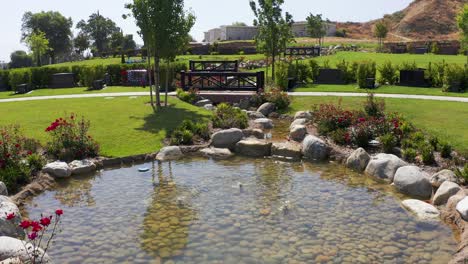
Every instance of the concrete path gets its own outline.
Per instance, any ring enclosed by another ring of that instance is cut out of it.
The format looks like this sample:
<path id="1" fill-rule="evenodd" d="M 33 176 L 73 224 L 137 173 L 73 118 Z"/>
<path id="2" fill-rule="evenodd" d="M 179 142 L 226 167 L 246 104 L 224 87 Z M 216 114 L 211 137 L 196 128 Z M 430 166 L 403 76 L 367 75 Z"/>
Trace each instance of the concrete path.
<path id="1" fill-rule="evenodd" d="M 0 99 L 0 103 L 11 102 L 34 101 L 41 100 L 62 99 L 85 98 L 112 97 L 123 97 L 148 96 L 148 92 L 125 92 L 121 93 L 107 93 L 85 94 L 64 95 L 46 96 L 28 97 L 5 99 Z M 391 94 L 375 94 L 376 97 L 387 98 L 413 99 L 430 100 L 440 101 L 457 102 L 461 102 L 468 103 L 468 97 L 456 97 L 417 95 Z M 289 95 L 294 96 L 300 96 L 305 97 L 310 96 L 321 97 L 326 96 L 349 97 L 365 97 L 368 95 L 364 93 L 322 92 L 290 92 Z M 175 97 L 175 92 L 173 92 L 168 94 Z M 213 94 L 227 94 L 225 93 L 210 93 Z M 234 92 L 232 94 L 239 94 Z M 244 94 L 246 93 L 238 93 L 240 94 Z"/>

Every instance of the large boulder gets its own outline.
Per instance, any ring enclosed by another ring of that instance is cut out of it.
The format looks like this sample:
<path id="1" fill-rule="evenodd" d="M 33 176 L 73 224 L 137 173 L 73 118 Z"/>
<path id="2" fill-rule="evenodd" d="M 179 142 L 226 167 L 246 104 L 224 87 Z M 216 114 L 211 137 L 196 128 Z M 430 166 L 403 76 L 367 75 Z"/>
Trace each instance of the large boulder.
<path id="1" fill-rule="evenodd" d="M 240 141 L 236 144 L 235 151 L 237 153 L 244 156 L 253 157 L 261 157 L 270 156 L 271 154 L 271 147 L 272 143 L 256 139 L 250 138 L 245 140 Z"/>
<path id="2" fill-rule="evenodd" d="M 460 191 L 463 189 L 457 184 L 453 182 L 447 181 L 446 181 L 442 183 L 442 184 L 439 188 L 435 194 L 433 198 L 433 204 L 437 206 L 443 205 L 446 204 L 449 198 L 455 195 Z"/>
<path id="3" fill-rule="evenodd" d="M 312 113 L 309 111 L 300 111 L 296 113 L 294 117 L 294 120 L 299 119 L 304 119 L 311 120 L 312 118 Z"/>
<path id="4" fill-rule="evenodd" d="M 75 160 L 69 164 L 70 169 L 71 167 L 72 175 L 80 175 L 95 172 L 96 170 L 96 164 L 89 160 Z"/>
<path id="5" fill-rule="evenodd" d="M 225 148 L 222 149 L 218 148 L 205 148 L 201 150 L 200 149 L 200 153 L 205 156 L 217 159 L 226 159 L 231 157 L 234 155 L 229 149 Z"/>
<path id="6" fill-rule="evenodd" d="M 251 119 L 255 119 L 266 118 L 266 116 L 259 112 L 255 111 L 248 111 L 246 112 L 250 120 Z"/>
<path id="7" fill-rule="evenodd" d="M 362 148 L 359 148 L 353 152 L 348 158 L 346 161 L 346 166 L 349 168 L 359 172 L 363 172 L 366 168 L 371 158 L 369 154 Z"/>
<path id="8" fill-rule="evenodd" d="M 265 139 L 265 135 L 263 131 L 260 129 L 246 129 L 242 130 L 242 131 L 245 138 L 253 137 L 259 139 Z"/>
<path id="9" fill-rule="evenodd" d="M 194 104 L 199 107 L 204 107 L 206 105 L 212 105 L 212 102 L 210 100 L 206 99 L 198 101 Z"/>
<path id="10" fill-rule="evenodd" d="M 290 126 L 290 130 L 294 127 L 300 125 L 306 126 L 308 122 L 308 120 L 303 118 L 299 119 L 297 119 L 292 122 Z"/>
<path id="11" fill-rule="evenodd" d="M 303 125 L 296 125 L 290 129 L 290 133 L 289 135 L 290 139 L 291 139 L 298 142 L 302 142 L 307 134 L 307 127 Z"/>
<path id="12" fill-rule="evenodd" d="M 441 186 L 443 183 L 443 182 L 447 181 L 451 182 L 458 183 L 458 180 L 454 172 L 450 170 L 445 169 L 431 176 L 430 181 L 432 185 L 432 186 L 437 187 Z"/>
<path id="13" fill-rule="evenodd" d="M 0 236 L 5 236 L 16 237 L 20 238 L 24 237 L 24 231 L 18 226 L 22 220 L 21 214 L 19 209 L 13 201 L 9 198 L 5 196 L 0 196 Z M 9 220 L 7 218 L 7 214 L 14 214 L 14 218 Z"/>
<path id="14" fill-rule="evenodd" d="M 268 102 L 266 103 L 265 103 L 258 108 L 257 111 L 258 112 L 262 113 L 264 116 L 268 116 L 270 113 L 274 112 L 276 108 L 275 104 Z"/>
<path id="15" fill-rule="evenodd" d="M 271 119 L 265 118 L 262 118 L 254 120 L 254 127 L 260 129 L 265 130 L 272 129 L 274 127 L 273 122 Z"/>
<path id="16" fill-rule="evenodd" d="M 412 212 L 417 215 L 417 217 L 421 219 L 422 220 L 438 220 L 440 217 L 440 213 L 437 208 L 429 204 L 422 201 L 413 199 L 409 199 L 402 202 L 402 206 L 411 212 Z"/>
<path id="17" fill-rule="evenodd" d="M 457 203 L 456 208 L 456 209 L 462 218 L 466 221 L 468 221 L 468 197 L 466 197 Z"/>
<path id="18" fill-rule="evenodd" d="M 407 166 L 407 163 L 402 160 L 396 156 L 391 154 L 381 154 L 377 155 L 370 160 L 364 172 L 369 175 L 386 181 L 393 182 L 394 176 L 396 172 L 400 167 Z"/>
<path id="19" fill-rule="evenodd" d="M 21 262 L 19 263 L 30 263 L 33 252 L 42 257 L 43 256 L 41 264 L 44 263 L 52 263 L 52 260 L 46 252 L 45 255 L 43 250 L 39 248 L 34 249 L 33 245 L 25 241 L 10 237 L 6 236 L 0 236 L 0 261 L 5 261 L 3 260 L 19 258 Z M 36 263 L 40 263 L 37 260 Z"/>
<path id="20" fill-rule="evenodd" d="M 305 159 L 309 160 L 318 161 L 322 161 L 328 158 L 330 149 L 329 148 L 325 142 L 321 139 L 317 137 L 312 135 L 307 135 L 309 136 L 306 136 L 302 144 L 302 153 Z"/>
<path id="21" fill-rule="evenodd" d="M 5 183 L 1 182 L 0 183 L 0 195 L 3 195 L 8 196 L 8 191 L 6 186 Z"/>
<path id="22" fill-rule="evenodd" d="M 167 161 L 180 159 L 183 155 L 182 151 L 181 151 L 180 147 L 176 146 L 168 146 L 170 147 L 165 147 L 160 150 L 156 157 L 157 160 L 162 161 Z"/>
<path id="23" fill-rule="evenodd" d="M 54 161 L 56 162 L 49 163 L 44 166 L 42 170 L 45 173 L 47 173 L 52 176 L 56 178 L 66 178 L 71 176 L 72 172 L 71 168 L 69 167 L 67 163 L 58 161 Z"/>
<path id="24" fill-rule="evenodd" d="M 297 161 L 301 160 L 302 155 L 301 148 L 300 144 L 296 143 L 288 142 L 284 143 L 273 143 L 271 150 L 271 155 L 275 157 L 282 158 L 289 160 Z"/>
<path id="25" fill-rule="evenodd" d="M 213 134 L 212 137 L 212 146 L 216 148 L 227 148 L 231 149 L 235 147 L 236 143 L 243 139 L 243 135 L 244 137 L 242 130 L 236 128 L 232 128 L 227 130 L 223 130 Z"/>
<path id="26" fill-rule="evenodd" d="M 394 184 L 397 189 L 401 192 L 410 196 L 425 199 L 430 199 L 432 195 L 432 186 L 429 180 L 429 175 L 416 166 L 404 166 L 399 168 L 395 174 L 394 179 Z"/>

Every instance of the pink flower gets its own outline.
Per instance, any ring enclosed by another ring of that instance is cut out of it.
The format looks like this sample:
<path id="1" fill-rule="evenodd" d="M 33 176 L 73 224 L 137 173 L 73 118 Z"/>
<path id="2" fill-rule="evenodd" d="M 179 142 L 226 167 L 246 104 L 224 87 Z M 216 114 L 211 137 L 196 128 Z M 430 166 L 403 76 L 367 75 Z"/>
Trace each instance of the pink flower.
<path id="1" fill-rule="evenodd" d="M 9 213 L 8 215 L 7 213 L 6 219 L 8 220 L 12 220 L 16 217 L 15 214 L 16 213 Z"/>

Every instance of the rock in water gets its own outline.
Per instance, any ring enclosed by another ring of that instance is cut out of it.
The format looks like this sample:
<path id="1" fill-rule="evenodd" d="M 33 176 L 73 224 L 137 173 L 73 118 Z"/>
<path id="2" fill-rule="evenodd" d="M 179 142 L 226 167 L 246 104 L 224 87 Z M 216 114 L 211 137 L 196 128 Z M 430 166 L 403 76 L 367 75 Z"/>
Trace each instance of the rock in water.
<path id="1" fill-rule="evenodd" d="M 324 141 L 317 137 L 311 135 L 307 135 L 309 136 L 306 136 L 302 144 L 302 155 L 303 153 L 305 159 L 309 160 L 318 161 L 322 161 L 328 158 L 329 154 L 329 148 Z"/>
<path id="2" fill-rule="evenodd" d="M 261 129 L 264 130 L 271 129 L 275 126 L 273 126 L 273 121 L 267 118 L 262 118 L 254 120 L 254 124 L 255 128 Z"/>
<path id="3" fill-rule="evenodd" d="M 170 147 L 165 147 L 157 154 L 156 159 L 160 161 L 164 161 L 175 160 L 179 159 L 184 156 L 180 148 L 181 147 L 175 146 L 168 146 Z"/>
<path id="4" fill-rule="evenodd" d="M 243 133 L 242 130 L 235 128 L 230 128 L 232 129 L 223 130 L 213 134 L 212 137 L 212 146 L 216 148 L 227 148 L 231 149 L 235 147 L 236 143 L 240 141 L 243 137 Z"/>
<path id="5" fill-rule="evenodd" d="M 271 152 L 272 156 L 276 157 L 283 158 L 290 160 L 297 161 L 301 160 L 302 155 L 301 151 L 301 147 L 298 143 L 294 143 L 289 142 L 285 143 L 273 143 Z"/>
<path id="6" fill-rule="evenodd" d="M 456 209 L 461 216 L 465 221 L 468 221 L 468 197 L 463 198 L 461 201 L 457 203 Z"/>
<path id="7" fill-rule="evenodd" d="M 56 178 L 66 178 L 71 176 L 72 172 L 71 168 L 69 167 L 67 163 L 58 161 L 50 163 L 49 163 L 43 167 L 42 172 L 47 173 L 52 176 Z"/>
<path id="8" fill-rule="evenodd" d="M 433 198 L 433 204 L 437 206 L 446 204 L 449 198 L 455 195 L 460 191 L 463 189 L 457 184 L 453 182 L 448 181 L 444 181 L 437 191 Z"/>
<path id="9" fill-rule="evenodd" d="M 386 181 L 393 182 L 394 177 L 396 172 L 400 167 L 407 166 L 407 163 L 402 160 L 396 156 L 391 154 L 382 154 L 377 155 L 370 160 L 366 168 L 365 173 L 369 175 Z"/>
<path id="10" fill-rule="evenodd" d="M 354 170 L 359 172 L 363 172 L 366 168 L 371 158 L 369 154 L 362 148 L 359 148 L 353 152 L 348 158 L 346 162 L 347 167 Z"/>
<path id="11" fill-rule="evenodd" d="M 230 150 L 226 148 L 222 149 L 218 148 L 207 148 L 200 150 L 201 151 L 199 152 L 205 156 L 210 157 L 217 159 L 226 159 L 231 157 L 234 155 Z"/>
<path id="12" fill-rule="evenodd" d="M 21 263 L 30 263 L 31 259 L 31 256 L 34 251 L 33 249 L 33 245 L 25 241 L 20 240 L 15 238 L 4 236 L 0 236 L 0 260 L 19 258 L 21 261 Z M 44 254 L 43 250 L 39 248 L 36 248 L 36 254 L 42 257 L 43 256 L 41 264 L 52 263 L 51 259 L 47 253 Z M 37 260 L 36 263 L 40 263 Z"/>
<path id="13" fill-rule="evenodd" d="M 70 169 L 71 167 L 72 175 L 78 175 L 90 173 L 96 171 L 96 166 L 92 161 L 88 160 L 75 160 L 69 164 Z"/>
<path id="14" fill-rule="evenodd" d="M 290 135 L 289 133 L 290 139 L 291 139 L 297 142 L 302 142 L 307 134 L 307 127 L 303 125 L 296 125 L 290 129 Z"/>
<path id="15" fill-rule="evenodd" d="M 429 204 L 419 200 L 409 199 L 411 200 L 406 200 L 402 202 L 403 207 L 412 212 L 416 214 L 419 219 L 423 220 L 438 220 L 440 215 L 440 213 L 437 208 Z"/>
<path id="16" fill-rule="evenodd" d="M 258 112 L 262 113 L 264 116 L 268 116 L 270 113 L 274 112 L 276 108 L 275 104 L 268 102 L 260 106 L 257 111 Z"/>
<path id="17" fill-rule="evenodd" d="M 429 180 L 429 175 L 422 171 L 419 167 L 415 166 L 405 166 L 399 168 L 396 173 L 394 179 L 394 183 L 396 188 L 401 192 L 410 196 L 425 199 L 430 199 L 432 195 L 432 186 Z"/>
<path id="18" fill-rule="evenodd" d="M 261 157 L 270 156 L 271 154 L 271 147 L 272 143 L 267 142 L 251 138 L 249 139 L 243 140 L 237 143 L 235 149 L 236 153 L 246 156 L 251 157 Z"/>
<path id="19" fill-rule="evenodd" d="M 435 187 L 439 187 L 446 181 L 457 183 L 458 183 L 458 180 L 454 172 L 450 170 L 445 169 L 433 175 L 430 180 L 431 184 Z"/>

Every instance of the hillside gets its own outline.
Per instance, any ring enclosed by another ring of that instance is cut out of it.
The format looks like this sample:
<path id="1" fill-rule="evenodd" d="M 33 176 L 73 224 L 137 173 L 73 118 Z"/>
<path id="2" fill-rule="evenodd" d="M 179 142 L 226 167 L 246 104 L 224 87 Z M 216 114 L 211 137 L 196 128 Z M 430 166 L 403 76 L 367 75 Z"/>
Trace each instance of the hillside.
<path id="1" fill-rule="evenodd" d="M 468 3 L 468 0 L 415 0 L 405 9 L 386 16 L 382 19 L 361 23 L 345 22 L 347 23 L 338 23 L 338 29 L 345 29 L 350 37 L 355 38 L 368 38 L 373 36 L 372 31 L 374 24 L 378 21 L 383 19 L 390 27 L 389 40 L 403 40 L 452 39 L 457 37 L 456 16 L 461 9 L 464 3 Z"/>

